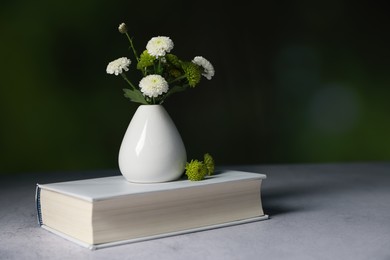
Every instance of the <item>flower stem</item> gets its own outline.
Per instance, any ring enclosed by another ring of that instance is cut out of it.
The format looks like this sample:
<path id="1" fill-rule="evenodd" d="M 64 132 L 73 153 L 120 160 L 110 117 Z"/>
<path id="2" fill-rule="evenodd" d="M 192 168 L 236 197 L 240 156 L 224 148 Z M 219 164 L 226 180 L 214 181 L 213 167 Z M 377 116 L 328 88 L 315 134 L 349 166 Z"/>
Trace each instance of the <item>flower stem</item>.
<path id="1" fill-rule="evenodd" d="M 135 87 L 131 82 L 126 76 L 124 73 L 119 74 L 123 77 L 123 78 L 132 88 L 133 90 L 137 89 Z"/>
<path id="2" fill-rule="evenodd" d="M 178 77 L 173 80 L 167 83 L 170 84 L 172 83 L 180 80 L 186 78 L 186 75 L 181 75 L 183 76 Z"/>
<path id="3" fill-rule="evenodd" d="M 158 61 L 158 66 L 157 71 L 159 75 L 162 75 L 162 69 L 161 62 L 161 58 L 159 58 Z"/>
<path id="4" fill-rule="evenodd" d="M 139 62 L 139 58 L 137 53 L 134 47 L 132 40 L 127 32 L 125 33 L 130 43 L 130 46 L 133 52 L 135 57 L 137 60 L 137 62 Z"/>

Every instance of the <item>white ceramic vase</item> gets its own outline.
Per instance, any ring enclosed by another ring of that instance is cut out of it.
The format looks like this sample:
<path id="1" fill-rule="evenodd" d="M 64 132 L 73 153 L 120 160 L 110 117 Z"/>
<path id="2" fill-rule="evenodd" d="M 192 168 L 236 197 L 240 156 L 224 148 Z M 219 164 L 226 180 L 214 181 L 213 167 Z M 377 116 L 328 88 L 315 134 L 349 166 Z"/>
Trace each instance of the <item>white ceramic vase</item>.
<path id="1" fill-rule="evenodd" d="M 119 152 L 118 160 L 120 172 L 129 182 L 144 183 L 152 183 L 172 181 L 177 179 L 183 174 L 187 157 L 185 147 L 180 134 L 170 116 L 162 105 L 140 105 L 137 109 L 130 122 L 122 141 Z"/>

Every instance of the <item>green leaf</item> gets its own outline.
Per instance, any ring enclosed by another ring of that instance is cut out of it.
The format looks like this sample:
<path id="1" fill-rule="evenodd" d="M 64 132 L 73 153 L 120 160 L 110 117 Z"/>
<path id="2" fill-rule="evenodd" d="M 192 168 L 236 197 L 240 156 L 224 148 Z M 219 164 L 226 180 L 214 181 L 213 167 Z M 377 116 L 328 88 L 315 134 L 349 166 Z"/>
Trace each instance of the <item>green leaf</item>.
<path id="1" fill-rule="evenodd" d="M 141 92 L 138 90 L 127 89 L 123 89 L 124 93 L 124 96 L 128 98 L 132 101 L 138 103 L 144 104 L 148 104 L 148 103 L 145 99 Z"/>
<path id="2" fill-rule="evenodd" d="M 168 93 L 165 95 L 165 99 L 166 98 L 170 96 L 175 93 L 181 92 L 185 90 L 186 90 L 186 89 L 188 85 L 180 86 L 181 85 L 177 85 L 169 89 Z"/>

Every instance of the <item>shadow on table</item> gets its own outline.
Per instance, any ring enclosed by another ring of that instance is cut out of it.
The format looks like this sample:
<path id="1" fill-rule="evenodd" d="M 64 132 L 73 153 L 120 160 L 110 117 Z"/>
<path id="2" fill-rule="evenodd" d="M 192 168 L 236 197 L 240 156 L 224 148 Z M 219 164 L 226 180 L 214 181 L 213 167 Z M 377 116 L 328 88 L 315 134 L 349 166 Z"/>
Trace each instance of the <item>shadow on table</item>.
<path id="1" fill-rule="evenodd" d="M 337 185 L 334 185 L 334 183 L 327 185 L 327 183 L 321 182 L 320 185 L 308 185 L 296 184 L 292 185 L 291 183 L 286 182 L 286 186 L 278 187 L 270 187 L 262 190 L 262 201 L 264 212 L 272 217 L 272 216 L 294 212 L 311 210 L 313 206 L 309 203 L 305 204 L 301 198 L 304 197 L 312 197 L 317 194 L 333 193 L 337 191 Z"/>

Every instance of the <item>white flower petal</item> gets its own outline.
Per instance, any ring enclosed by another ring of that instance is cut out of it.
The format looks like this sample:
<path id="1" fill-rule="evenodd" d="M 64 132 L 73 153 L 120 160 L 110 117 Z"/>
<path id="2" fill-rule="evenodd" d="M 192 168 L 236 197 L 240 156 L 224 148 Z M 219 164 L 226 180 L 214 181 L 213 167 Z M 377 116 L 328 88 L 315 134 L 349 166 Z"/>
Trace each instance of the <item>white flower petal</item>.
<path id="1" fill-rule="evenodd" d="M 127 71 L 129 70 L 128 66 L 131 64 L 131 60 L 125 57 L 121 57 L 111 62 L 107 65 L 106 72 L 109 74 L 113 74 L 118 75 L 122 73 L 123 71 Z"/>
<path id="2" fill-rule="evenodd" d="M 147 44 L 146 48 L 148 52 L 151 56 L 158 57 L 164 56 L 165 54 L 170 52 L 173 48 L 174 46 L 173 42 L 169 37 L 163 36 L 159 36 L 157 37 L 153 37 Z"/>
<path id="3" fill-rule="evenodd" d="M 144 76 L 146 77 L 142 78 L 139 84 L 140 89 L 142 93 L 146 96 L 151 97 L 157 97 L 162 94 L 167 92 L 169 87 L 167 82 L 162 76 L 153 74 L 152 75 Z"/>
<path id="4" fill-rule="evenodd" d="M 192 61 L 194 63 L 203 68 L 203 73 L 201 74 L 209 80 L 214 76 L 215 72 L 213 65 L 206 59 L 204 57 L 200 56 L 196 56 Z"/>

